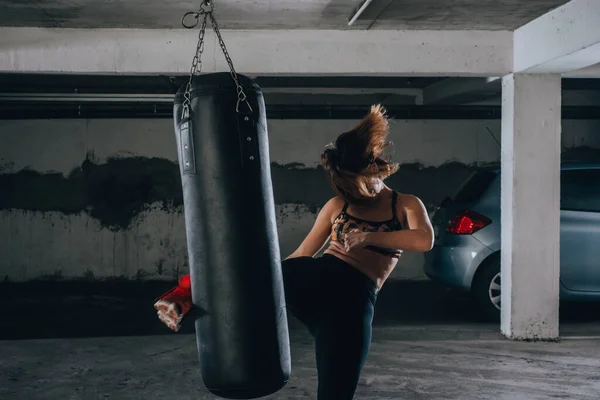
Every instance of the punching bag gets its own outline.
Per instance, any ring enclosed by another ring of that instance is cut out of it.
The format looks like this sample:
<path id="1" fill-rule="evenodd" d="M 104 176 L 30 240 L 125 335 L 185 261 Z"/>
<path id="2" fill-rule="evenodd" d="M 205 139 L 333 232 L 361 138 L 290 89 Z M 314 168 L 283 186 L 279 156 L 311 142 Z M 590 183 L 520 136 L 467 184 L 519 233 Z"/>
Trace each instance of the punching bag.
<path id="1" fill-rule="evenodd" d="M 253 80 L 238 74 L 238 80 L 249 102 L 239 102 L 235 83 L 230 73 L 214 73 L 194 77 L 190 92 L 189 116 L 183 115 L 185 87 L 180 88 L 175 98 L 174 121 L 182 185 L 193 302 L 196 309 L 195 323 L 198 354 L 203 383 L 210 392 L 222 398 L 249 399 L 269 395 L 281 389 L 288 381 L 291 369 L 289 339 L 271 175 L 265 107 L 261 89 Z"/>

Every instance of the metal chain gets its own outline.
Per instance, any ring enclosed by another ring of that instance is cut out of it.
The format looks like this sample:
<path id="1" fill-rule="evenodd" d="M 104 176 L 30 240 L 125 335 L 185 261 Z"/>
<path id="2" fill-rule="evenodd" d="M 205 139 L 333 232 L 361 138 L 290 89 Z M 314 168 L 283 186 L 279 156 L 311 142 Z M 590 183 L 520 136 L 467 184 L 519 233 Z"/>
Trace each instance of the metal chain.
<path id="1" fill-rule="evenodd" d="M 238 99 L 236 105 L 236 112 L 239 112 L 239 108 L 240 102 L 245 102 L 252 113 L 252 108 L 247 100 L 247 98 L 242 86 L 239 83 L 237 74 L 233 65 L 233 63 L 226 48 L 224 41 L 222 37 L 216 20 L 211 12 L 209 15 L 211 20 L 211 24 L 219 41 L 220 46 L 230 69 L 230 74 L 235 82 L 237 91 Z"/>
<path id="2" fill-rule="evenodd" d="M 214 7 L 214 3 L 209 0 L 204 0 L 197 12 L 187 12 L 182 19 L 182 25 L 188 29 L 194 28 L 198 23 L 198 21 L 193 25 L 186 25 L 185 18 L 190 15 L 194 15 L 195 19 L 198 20 L 201 14 L 203 16 L 202 23 L 199 33 L 197 46 L 190 71 L 190 76 L 185 91 L 182 112 L 182 118 L 189 116 L 189 111 L 191 100 L 191 90 L 194 76 L 202 70 L 202 57 L 205 42 L 204 40 L 207 23 L 207 18 L 210 18 L 213 29 L 218 38 L 220 46 L 224 54 L 230 70 L 230 74 L 236 85 L 237 95 L 236 112 L 239 112 L 239 108 L 240 102 L 245 102 L 250 110 L 253 111 L 248 101 L 242 86 L 239 83 L 238 77 L 222 37 L 216 20 L 213 15 Z"/>
<path id="3" fill-rule="evenodd" d="M 202 56 L 204 49 L 204 40 L 206 29 L 208 14 L 203 10 L 201 5 L 201 8 L 194 18 L 198 19 L 199 15 L 203 15 L 202 25 L 198 35 L 198 39 L 196 52 L 192 61 L 192 66 L 191 66 L 189 79 L 187 83 L 184 95 L 184 99 L 182 113 L 182 117 L 185 118 L 189 116 L 189 109 L 191 101 L 191 89 L 194 76 L 202 69 Z M 185 17 L 182 20 L 182 24 L 187 27 L 183 21 Z"/>

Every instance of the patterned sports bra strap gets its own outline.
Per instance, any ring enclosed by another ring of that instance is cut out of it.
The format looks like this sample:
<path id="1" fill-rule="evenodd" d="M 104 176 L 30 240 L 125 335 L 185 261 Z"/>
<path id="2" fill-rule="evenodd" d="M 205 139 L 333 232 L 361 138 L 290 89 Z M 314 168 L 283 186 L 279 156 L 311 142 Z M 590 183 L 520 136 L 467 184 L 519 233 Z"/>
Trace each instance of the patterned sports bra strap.
<path id="1" fill-rule="evenodd" d="M 346 201 L 344 204 L 342 211 L 342 212 L 344 215 L 347 211 L 348 205 L 349 207 L 349 203 Z"/>
<path id="2" fill-rule="evenodd" d="M 392 200 L 392 206 L 393 218 L 397 218 L 396 203 L 397 205 L 397 192 L 395 191 L 393 191 Z"/>

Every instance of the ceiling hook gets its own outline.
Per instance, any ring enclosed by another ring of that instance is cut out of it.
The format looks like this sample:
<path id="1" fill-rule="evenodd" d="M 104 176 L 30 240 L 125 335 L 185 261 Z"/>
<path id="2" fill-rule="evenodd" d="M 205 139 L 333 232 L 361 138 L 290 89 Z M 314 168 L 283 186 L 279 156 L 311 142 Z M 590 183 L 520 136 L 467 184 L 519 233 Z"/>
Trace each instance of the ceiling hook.
<path id="1" fill-rule="evenodd" d="M 185 13 L 181 21 L 182 26 L 185 28 L 190 29 L 194 28 L 198 25 L 199 21 L 199 13 L 197 12 L 191 12 L 193 11 Z M 186 19 L 189 15 L 194 15 L 195 21 L 195 23 L 193 24 L 186 24 L 185 18 Z"/>
<path id="2" fill-rule="evenodd" d="M 200 11 L 206 13 L 210 13 L 214 11 L 214 2 L 210 0 L 204 0 L 201 5 L 200 7 Z"/>

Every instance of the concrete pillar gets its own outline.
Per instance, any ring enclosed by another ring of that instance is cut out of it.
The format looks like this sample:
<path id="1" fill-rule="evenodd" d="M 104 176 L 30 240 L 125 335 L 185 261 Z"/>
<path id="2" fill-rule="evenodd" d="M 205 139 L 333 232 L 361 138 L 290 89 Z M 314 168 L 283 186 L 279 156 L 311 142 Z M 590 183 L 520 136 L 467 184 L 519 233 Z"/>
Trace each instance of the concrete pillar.
<path id="1" fill-rule="evenodd" d="M 560 150 L 561 128 L 561 76 L 557 74 L 513 74 L 503 77 L 502 110 L 502 135 L 501 156 L 502 170 L 501 191 L 502 223 L 501 278 L 502 286 L 501 301 L 501 332 L 509 338 L 520 340 L 528 339 L 549 340 L 559 338 L 559 283 L 560 261 L 559 253 L 560 235 Z"/>

